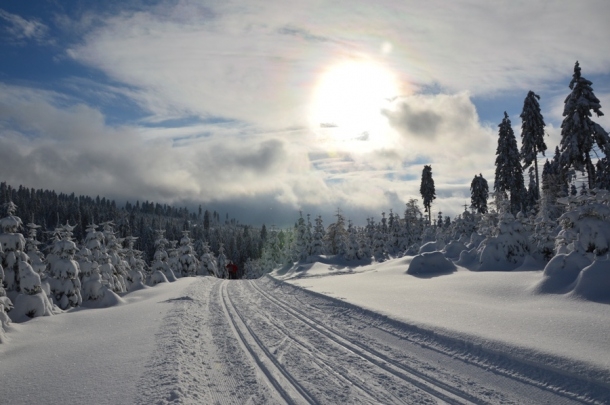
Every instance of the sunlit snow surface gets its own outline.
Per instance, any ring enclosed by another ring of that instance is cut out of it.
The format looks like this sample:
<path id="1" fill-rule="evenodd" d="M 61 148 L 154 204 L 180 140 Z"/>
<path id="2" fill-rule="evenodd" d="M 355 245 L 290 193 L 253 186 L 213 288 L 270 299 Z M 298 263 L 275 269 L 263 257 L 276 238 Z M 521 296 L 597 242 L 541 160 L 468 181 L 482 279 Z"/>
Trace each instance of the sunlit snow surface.
<path id="1" fill-rule="evenodd" d="M 610 305 L 575 299 L 568 295 L 536 294 L 535 287 L 542 277 L 542 271 L 473 272 L 461 267 L 453 273 L 412 275 L 405 274 L 413 257 L 399 259 L 362 266 L 345 261 L 332 264 L 300 264 L 288 269 L 277 271 L 274 276 L 290 283 L 352 303 L 409 323 L 419 325 L 453 335 L 464 334 L 469 341 L 480 341 L 491 340 L 525 349 L 586 361 L 601 369 L 610 370 Z"/>
<path id="2" fill-rule="evenodd" d="M 537 403 L 607 403 L 610 399 L 610 372 L 609 305 L 576 299 L 566 295 L 537 294 L 534 287 L 543 276 L 540 270 L 504 272 L 472 272 L 459 266 L 452 273 L 407 275 L 410 257 L 379 263 L 353 263 L 318 256 L 317 263 L 289 266 L 257 281 L 229 281 L 208 277 L 190 277 L 125 294 L 118 306 L 101 309 L 78 309 L 10 326 L 0 347 L 0 403 L 21 404 L 44 403 L 146 404 L 421 403 L 481 403 L 504 404 Z"/>

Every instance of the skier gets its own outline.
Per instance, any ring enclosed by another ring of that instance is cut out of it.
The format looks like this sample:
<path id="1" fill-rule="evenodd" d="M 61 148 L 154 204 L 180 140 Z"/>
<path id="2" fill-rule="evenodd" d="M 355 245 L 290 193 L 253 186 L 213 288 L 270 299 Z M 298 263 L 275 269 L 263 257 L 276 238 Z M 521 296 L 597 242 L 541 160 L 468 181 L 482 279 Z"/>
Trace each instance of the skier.
<path id="1" fill-rule="evenodd" d="M 237 279 L 237 275 L 238 267 L 232 261 L 228 261 L 230 262 L 226 265 L 227 270 L 229 274 L 229 279 Z"/>

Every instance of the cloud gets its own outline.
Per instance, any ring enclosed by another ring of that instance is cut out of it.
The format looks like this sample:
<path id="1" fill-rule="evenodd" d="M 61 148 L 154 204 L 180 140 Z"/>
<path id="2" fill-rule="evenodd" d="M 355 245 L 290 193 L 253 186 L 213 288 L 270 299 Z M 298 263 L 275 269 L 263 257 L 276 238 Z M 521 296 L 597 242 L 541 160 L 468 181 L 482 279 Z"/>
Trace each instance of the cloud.
<path id="1" fill-rule="evenodd" d="M 438 127 L 443 118 L 435 112 L 422 109 L 422 111 L 416 111 L 407 103 L 400 103 L 397 108 L 397 111 L 392 111 L 384 110 L 383 113 L 388 119 L 392 126 L 401 132 L 405 130 L 410 134 L 422 137 L 430 136 L 433 137 L 436 135 Z"/>
<path id="2" fill-rule="evenodd" d="M 43 42 L 48 32 L 48 26 L 35 19 L 26 19 L 18 15 L 10 13 L 0 9 L 0 21 L 4 20 L 5 24 L 4 29 L 7 35 L 8 42 L 14 44 L 24 44 L 27 40 L 32 40 L 36 42 Z"/>
<path id="3" fill-rule="evenodd" d="M 566 81 L 577 58 L 591 74 L 608 73 L 610 55 L 605 49 L 607 0 L 553 4 L 544 1 L 492 4 L 467 1 L 342 2 L 296 0 L 288 8 L 270 0 L 208 2 L 180 0 L 144 8 L 113 6 L 102 12 L 85 11 L 76 18 L 58 14 L 54 24 L 75 39 L 66 47 L 64 58 L 100 72 L 95 78 L 69 77 L 59 82 L 79 99 L 59 93 L 14 86 L 0 87 L 0 172 L 11 182 L 78 193 L 170 203 L 189 201 L 246 208 L 249 203 L 262 216 L 267 206 L 282 214 L 293 210 L 327 213 L 330 220 L 338 206 L 361 219 L 391 209 L 401 213 L 407 200 L 418 197 L 422 165 L 431 163 L 439 197 L 433 206 L 449 216 L 461 211 L 472 177 L 480 172 L 492 185 L 498 124 L 482 124 L 470 97 L 492 98 L 506 91 L 541 89 L 558 96 L 547 114 L 556 114 L 556 105 L 566 97 Z M 309 111 L 313 90 L 322 73 L 333 64 L 361 58 L 375 61 L 394 74 L 401 85 L 396 98 L 378 114 L 386 118 L 388 129 L 355 132 L 341 141 L 332 138 L 338 130 L 331 121 L 310 129 Z M 43 40 L 48 31 L 44 24 L 0 11 L 13 40 Z M 145 114 L 122 119 L 112 115 L 111 107 L 136 104 Z M 558 138 L 558 126 L 547 126 L 553 140 Z M 605 106 L 609 89 L 597 93 Z M 514 130 L 518 134 L 518 117 L 513 117 Z"/>

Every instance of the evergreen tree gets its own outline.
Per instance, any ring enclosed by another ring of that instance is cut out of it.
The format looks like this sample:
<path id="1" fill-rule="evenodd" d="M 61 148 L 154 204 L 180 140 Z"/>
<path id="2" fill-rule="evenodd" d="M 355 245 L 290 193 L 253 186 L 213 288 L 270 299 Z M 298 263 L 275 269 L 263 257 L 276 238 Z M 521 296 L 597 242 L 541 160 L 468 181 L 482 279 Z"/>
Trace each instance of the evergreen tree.
<path id="1" fill-rule="evenodd" d="M 216 259 L 211 251 L 209 246 L 206 241 L 203 246 L 203 254 L 200 261 L 201 265 L 200 275 L 207 275 L 215 277 L 218 277 L 218 271 L 216 261 Z"/>
<path id="2" fill-rule="evenodd" d="M 499 193 L 503 194 L 510 193 L 510 199 L 511 211 L 516 213 L 521 209 L 525 193 L 523 174 L 517 144 L 508 114 L 504 111 L 504 118 L 499 126 L 499 135 L 498 144 L 496 152 L 497 157 L 495 162 L 496 168 L 495 175 L 494 190 Z"/>
<path id="3" fill-rule="evenodd" d="M 474 177 L 471 183 L 471 207 L 481 214 L 485 214 L 488 210 L 487 206 L 487 202 L 489 194 L 489 190 L 487 180 L 480 174 Z"/>
<path id="4" fill-rule="evenodd" d="M 420 243 L 423 230 L 423 216 L 418 205 L 417 199 L 411 199 L 406 204 L 404 219 L 404 243 L 407 248 Z"/>
<path id="5" fill-rule="evenodd" d="M 335 255 L 345 255 L 347 248 L 347 232 L 345 228 L 345 219 L 338 208 L 336 216 L 338 220 L 329 226 L 326 233 L 325 240 L 327 241 L 327 245 L 329 253 Z"/>
<path id="6" fill-rule="evenodd" d="M 325 231 L 322 218 L 319 214 L 315 221 L 315 225 L 314 230 L 312 237 L 312 242 L 311 255 L 322 255 L 326 253 L 324 245 Z"/>
<path id="7" fill-rule="evenodd" d="M 422 176 L 420 188 L 420 193 L 423 199 L 423 203 L 425 210 L 428 214 L 430 224 L 432 222 L 431 217 L 431 205 L 434 199 L 436 199 L 434 181 L 432 177 L 432 169 L 430 165 L 425 165 L 422 172 Z"/>
<path id="8" fill-rule="evenodd" d="M 308 258 L 309 254 L 309 248 L 307 238 L 307 226 L 303 217 L 302 212 L 300 212 L 300 216 L 297 223 L 296 228 L 296 237 L 294 247 L 295 251 L 294 254 L 294 258 L 298 261 L 304 261 Z"/>
<path id="9" fill-rule="evenodd" d="M 561 133 L 562 137 L 560 144 L 561 158 L 560 162 L 563 169 L 567 171 L 570 167 L 587 173 L 589 188 L 595 188 L 595 168 L 591 159 L 590 152 L 596 144 L 607 157 L 610 153 L 610 138 L 605 130 L 598 124 L 591 120 L 592 110 L 598 117 L 603 116 L 599 99 L 594 95 L 591 82 L 581 76 L 581 69 L 577 60 L 574 69 L 574 74 L 569 86 L 572 91 L 565 100 Z"/>
<path id="10" fill-rule="evenodd" d="M 348 260 L 358 260 L 363 257 L 363 253 L 360 249 L 360 245 L 359 243 L 357 229 L 353 225 L 351 221 L 348 221 L 348 227 L 347 231 L 348 235 L 347 250 L 346 248 L 345 258 Z"/>
<path id="11" fill-rule="evenodd" d="M 530 167 L 528 172 L 529 176 L 529 183 L 527 193 L 527 197 L 524 205 L 527 211 L 535 208 L 540 198 L 540 195 L 538 191 L 538 185 L 536 180 L 536 176 L 534 172 L 534 168 Z"/>
<path id="12" fill-rule="evenodd" d="M 537 159 L 537 155 L 546 151 L 547 147 L 544 141 L 544 129 L 545 125 L 538 101 L 541 97 L 530 90 L 524 101 L 523 111 L 520 116 L 522 120 L 522 134 L 521 157 L 524 163 L 524 168 L 528 168 L 533 162 L 535 170 L 535 185 L 538 196 L 540 192 L 538 166 Z"/>
<path id="13" fill-rule="evenodd" d="M 597 164 L 596 175 L 597 176 L 596 183 L 596 187 L 602 189 L 610 190 L 610 164 L 609 157 L 605 157 L 598 160 Z"/>

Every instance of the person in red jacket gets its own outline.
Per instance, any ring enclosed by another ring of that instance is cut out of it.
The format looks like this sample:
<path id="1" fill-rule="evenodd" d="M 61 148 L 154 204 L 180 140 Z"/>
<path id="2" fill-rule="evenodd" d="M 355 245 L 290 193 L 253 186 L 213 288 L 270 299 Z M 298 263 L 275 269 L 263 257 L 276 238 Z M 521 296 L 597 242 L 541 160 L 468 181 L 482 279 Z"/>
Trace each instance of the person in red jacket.
<path id="1" fill-rule="evenodd" d="M 238 269 L 237 265 L 236 265 L 231 261 L 229 261 L 229 262 L 226 266 L 229 276 L 229 279 L 237 279 L 237 275 Z"/>

